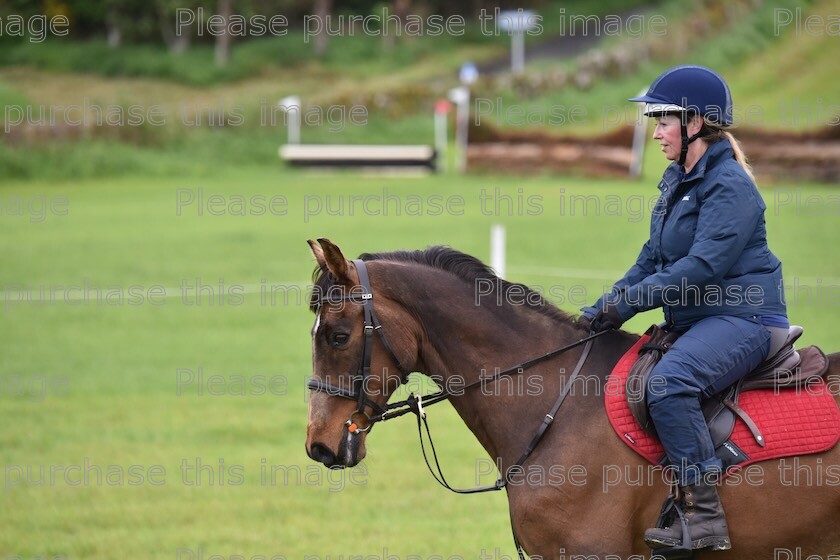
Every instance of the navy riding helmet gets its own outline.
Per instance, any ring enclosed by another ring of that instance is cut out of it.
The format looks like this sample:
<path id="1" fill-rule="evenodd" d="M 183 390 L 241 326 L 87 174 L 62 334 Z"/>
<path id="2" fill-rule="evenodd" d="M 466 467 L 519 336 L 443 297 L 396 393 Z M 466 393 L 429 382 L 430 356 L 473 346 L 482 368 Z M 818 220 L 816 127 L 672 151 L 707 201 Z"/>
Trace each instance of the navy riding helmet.
<path id="1" fill-rule="evenodd" d="M 681 115 L 681 127 L 682 143 L 679 164 L 684 165 L 689 144 L 697 138 L 700 133 L 688 138 L 686 125 L 687 117 L 694 115 L 700 115 L 709 121 L 725 128 L 733 123 L 733 110 L 731 92 L 725 80 L 717 73 L 706 67 L 690 65 L 669 68 L 653 82 L 645 95 L 628 99 L 629 101 L 646 103 L 644 114 L 651 117 L 673 114 Z"/>

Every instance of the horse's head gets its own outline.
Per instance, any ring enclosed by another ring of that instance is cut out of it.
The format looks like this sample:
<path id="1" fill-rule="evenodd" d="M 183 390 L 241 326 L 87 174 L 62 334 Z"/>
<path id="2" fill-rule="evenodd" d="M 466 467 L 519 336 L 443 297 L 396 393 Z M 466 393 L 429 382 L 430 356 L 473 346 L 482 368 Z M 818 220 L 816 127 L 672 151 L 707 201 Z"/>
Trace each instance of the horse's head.
<path id="1" fill-rule="evenodd" d="M 405 328 L 390 328 L 387 340 L 379 322 L 380 317 L 392 325 L 399 325 L 401 312 L 396 304 L 378 294 L 375 299 L 366 266 L 362 261 L 348 261 L 337 246 L 325 238 L 308 242 L 318 264 L 310 305 L 317 317 L 312 332 L 313 376 L 309 383 L 310 394 L 306 446 L 308 457 L 334 468 L 351 467 L 359 463 L 366 454 L 365 439 L 372 425 L 371 418 L 382 413 L 389 397 L 405 378 L 407 373 L 397 356 L 409 346 Z"/>

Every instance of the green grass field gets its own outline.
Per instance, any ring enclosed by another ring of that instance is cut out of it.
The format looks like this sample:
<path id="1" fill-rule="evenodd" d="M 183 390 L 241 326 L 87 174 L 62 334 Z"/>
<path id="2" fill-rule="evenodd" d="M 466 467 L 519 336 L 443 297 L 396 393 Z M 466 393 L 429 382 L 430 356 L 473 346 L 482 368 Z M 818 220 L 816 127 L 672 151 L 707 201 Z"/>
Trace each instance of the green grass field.
<path id="1" fill-rule="evenodd" d="M 69 558 L 191 558 L 272 555 L 298 560 L 360 556 L 441 557 L 513 554 L 504 495 L 455 496 L 440 488 L 425 471 L 411 418 L 381 425 L 368 440 L 369 458 L 354 472 L 329 472 L 305 457 L 306 378 L 311 372 L 309 333 L 313 319 L 306 307 L 305 288 L 314 265 L 305 239 L 328 236 L 352 256 L 365 252 L 447 244 L 487 260 L 490 224 L 507 225 L 509 277 L 556 295 L 577 284 L 594 297 L 632 263 L 647 232 L 647 216 L 640 203 L 654 195 L 659 162 L 645 181 L 598 181 L 547 177 L 528 179 L 483 177 L 365 178 L 350 174 L 323 175 L 240 167 L 200 179 L 166 177 L 6 184 L 0 191 L 3 306 L 0 315 L 0 389 L 0 456 L 5 467 L 0 514 L 0 554 L 24 557 L 64 555 Z M 840 263 L 833 257 L 839 231 L 837 194 L 825 186 L 780 186 L 764 191 L 770 244 L 785 264 L 786 280 L 801 287 L 789 306 L 791 320 L 806 327 L 804 342 L 837 351 L 836 306 L 840 301 Z M 431 411 L 432 426 L 449 480 L 462 487 L 475 483 L 476 460 L 486 456 L 447 404 Z M 181 203 L 202 188 L 202 195 L 285 197 L 285 215 L 213 216 L 207 206 Z M 410 197 L 463 199 L 462 215 L 393 215 Z M 87 484 L 67 485 L 61 470 L 51 482 L 49 468 L 76 466 L 114 470 L 99 483 L 91 470 Z M 217 397 L 186 382 L 185 369 L 226 378 L 229 394 Z M 338 197 L 369 196 L 368 213 L 375 212 L 384 188 L 393 197 L 388 216 L 366 214 L 363 207 L 337 209 Z M 237 374 L 249 382 L 245 392 L 258 392 L 259 375 L 288 381 L 261 395 L 230 395 Z M 497 215 L 479 203 L 482 192 L 492 195 L 497 190 L 514 202 Z M 261 302 L 260 286 L 273 283 L 286 290 L 290 301 Z M 62 300 L 67 286 L 87 284 L 89 300 Z M 661 316 L 653 312 L 633 319 L 625 328 L 638 333 Z M 271 464 L 281 468 L 275 482 L 261 479 L 261 469 Z M 341 215 L 314 214 L 314 202 L 328 203 Z M 586 212 L 571 202 L 582 195 L 594 195 Z M 67 203 L 40 216 L 40 201 Z M 200 299 L 182 286 L 208 285 Z M 794 204 L 796 194 L 819 203 L 808 207 Z M 198 486 L 192 470 L 199 460 L 205 467 Z M 16 201 L 32 206 L 22 215 L 13 214 Z M 573 312 L 580 306 L 561 301 L 562 308 Z M 132 298 L 117 299 L 133 286 Z M 22 292 L 36 301 L 20 301 Z"/>
<path id="2" fill-rule="evenodd" d="M 287 135 L 283 127 L 260 123 L 259 105 L 296 92 L 307 104 L 352 102 L 357 94 L 397 91 L 415 85 L 453 86 L 462 61 L 507 57 L 507 38 L 479 37 L 474 32 L 460 40 L 416 40 L 383 53 L 380 40 L 336 39 L 327 58 L 315 62 L 302 40 L 237 42 L 230 68 L 216 71 L 209 42 L 173 59 L 161 46 L 129 45 L 115 52 L 96 41 L 8 45 L 0 56 L 0 106 L 55 105 L 74 103 L 162 105 L 172 118 L 166 127 L 91 131 L 77 140 L 48 136 L 0 143 L 0 393 L 2 481 L 0 501 L 0 558 L 231 560 L 265 558 L 289 560 L 428 560 L 515 558 L 503 493 L 457 496 L 438 486 L 425 469 L 412 417 L 380 425 L 368 439 L 368 458 L 354 471 L 330 471 L 307 459 L 304 448 L 313 315 L 306 309 L 313 262 L 306 239 L 328 236 L 352 258 L 360 253 L 448 245 L 488 261 L 491 225 L 507 226 L 507 278 L 531 285 L 569 313 L 591 302 L 633 263 L 648 232 L 649 207 L 665 162 L 655 146 L 648 146 L 644 180 L 439 175 L 415 178 L 293 172 L 282 167 L 276 151 Z M 552 127 L 555 133 L 600 134 L 605 107 L 619 107 L 670 63 L 701 63 L 719 68 L 731 83 L 736 106 L 761 106 L 767 128 L 813 128 L 826 123 L 809 117 L 785 123 L 787 102 L 822 108 L 833 104 L 827 92 L 838 90 L 834 37 L 770 29 L 777 6 L 757 5 L 751 14 L 689 52 L 659 53 L 632 74 L 598 81 L 589 89 L 567 87 L 526 98 L 501 90 L 503 100 L 539 108 L 580 105 L 589 117 L 575 128 Z M 801 343 L 840 351 L 836 321 L 840 295 L 840 261 L 834 256 L 840 235 L 840 197 L 834 185 L 778 183 L 763 189 L 770 246 L 784 263 L 790 320 L 807 329 Z M 393 113 L 373 107 L 367 124 L 333 132 L 325 125 L 303 126 L 304 143 L 428 143 L 432 138 L 431 98 L 426 106 Z M 457 488 L 476 485 L 477 460 L 486 467 L 486 455 L 448 404 L 430 410 L 431 425 L 447 478 Z M 247 124 L 237 128 L 180 126 L 181 105 L 202 104 L 205 113 L 217 103 L 242 106 Z M 557 30 L 561 14 L 626 10 L 626 0 L 573 1 L 546 7 L 546 35 Z M 838 0 L 780 3 L 826 18 L 837 12 Z M 674 41 L 691 2 L 670 0 L 662 8 L 675 25 Z M 650 311 L 629 321 L 625 329 L 640 333 L 662 316 Z M 576 57 L 531 62 L 528 70 L 567 67 Z"/>

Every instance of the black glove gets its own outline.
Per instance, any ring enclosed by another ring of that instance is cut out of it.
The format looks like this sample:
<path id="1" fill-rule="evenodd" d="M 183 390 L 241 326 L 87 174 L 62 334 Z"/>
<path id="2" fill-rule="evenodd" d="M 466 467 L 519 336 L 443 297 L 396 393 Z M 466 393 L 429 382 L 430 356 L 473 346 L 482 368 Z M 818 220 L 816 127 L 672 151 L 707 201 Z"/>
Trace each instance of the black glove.
<path id="1" fill-rule="evenodd" d="M 591 321 L 590 330 L 595 333 L 611 329 L 619 329 L 624 322 L 615 304 L 608 304 L 605 309 L 600 309 L 596 315 Z"/>
<path id="2" fill-rule="evenodd" d="M 582 314 L 577 318 L 577 324 L 586 330 L 590 331 L 593 318 L 590 318 L 589 316 Z"/>

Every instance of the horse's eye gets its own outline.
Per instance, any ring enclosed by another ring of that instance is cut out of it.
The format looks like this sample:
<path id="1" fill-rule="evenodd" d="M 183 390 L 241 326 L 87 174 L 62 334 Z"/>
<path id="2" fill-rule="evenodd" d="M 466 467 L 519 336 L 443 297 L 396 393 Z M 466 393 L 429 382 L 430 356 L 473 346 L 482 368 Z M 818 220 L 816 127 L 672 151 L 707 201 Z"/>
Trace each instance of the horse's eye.
<path id="1" fill-rule="evenodd" d="M 336 332 L 329 335 L 328 340 L 330 345 L 337 348 L 346 345 L 350 338 L 349 334 L 340 332 Z"/>

